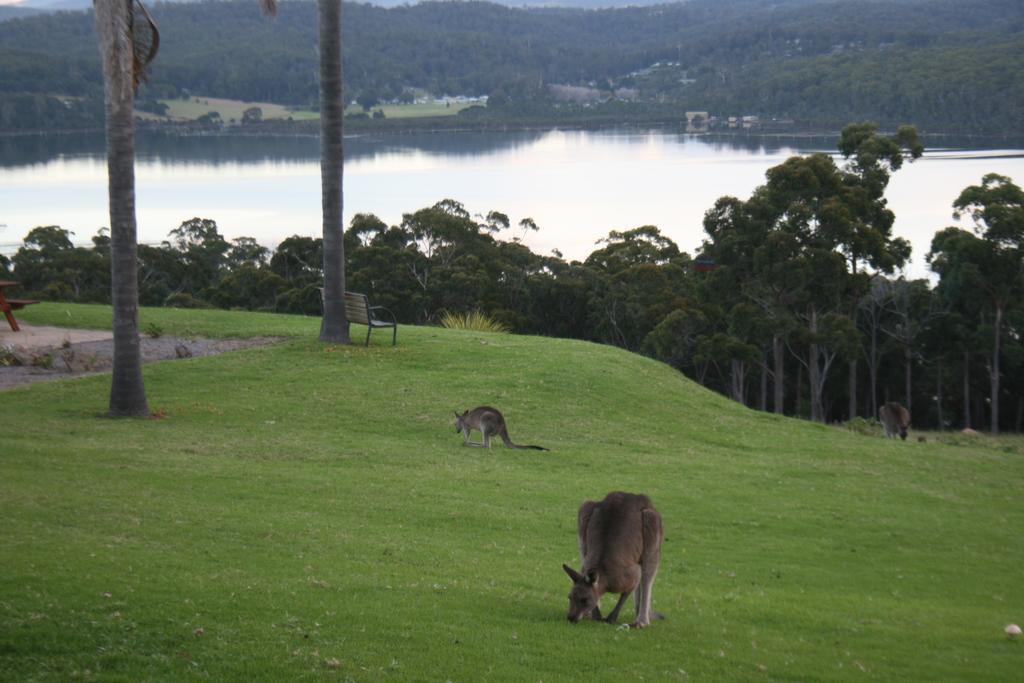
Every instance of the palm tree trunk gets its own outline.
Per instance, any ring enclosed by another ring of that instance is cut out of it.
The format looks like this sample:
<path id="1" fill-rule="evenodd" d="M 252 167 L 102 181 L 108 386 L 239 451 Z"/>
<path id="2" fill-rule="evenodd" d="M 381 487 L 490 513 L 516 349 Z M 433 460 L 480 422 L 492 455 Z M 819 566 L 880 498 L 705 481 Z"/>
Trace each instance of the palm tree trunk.
<path id="1" fill-rule="evenodd" d="M 350 344 L 349 327 L 343 302 L 345 281 L 345 261 L 342 218 L 343 212 L 343 104 L 341 58 L 341 0 L 318 0 L 320 53 L 321 162 L 322 188 L 324 281 L 323 300 L 323 316 L 319 339 L 323 341 Z"/>
<path id="2" fill-rule="evenodd" d="M 109 410 L 110 416 L 146 416 L 149 412 L 142 376 L 140 345 L 138 331 L 138 279 L 134 176 L 134 146 L 133 123 L 134 77 L 133 51 L 130 30 L 130 3 L 125 0 L 95 0 L 95 20 L 104 72 L 109 205 L 111 236 L 111 275 L 114 342 L 112 376 Z"/>

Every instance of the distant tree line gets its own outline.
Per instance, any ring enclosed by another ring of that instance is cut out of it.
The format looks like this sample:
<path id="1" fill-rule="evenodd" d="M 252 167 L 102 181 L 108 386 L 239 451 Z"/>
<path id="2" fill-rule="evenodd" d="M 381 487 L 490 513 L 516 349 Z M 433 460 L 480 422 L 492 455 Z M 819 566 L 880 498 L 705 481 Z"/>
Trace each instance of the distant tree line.
<path id="1" fill-rule="evenodd" d="M 928 259 L 939 281 L 907 280 L 894 274 L 909 258 L 909 244 L 891 234 L 894 217 L 883 196 L 891 174 L 921 152 L 914 128 L 883 137 L 871 123 L 846 127 L 839 143 L 842 165 L 823 153 L 793 158 L 767 171 L 766 180 L 749 198 L 721 197 L 704 217 L 706 240 L 694 259 L 652 226 L 611 232 L 583 262 L 535 254 L 521 242 L 537 226 L 528 218 L 514 224 L 501 211 L 475 217 L 450 198 L 403 216 L 401 224 L 389 226 L 371 214 L 355 215 L 345 235 L 347 287 L 394 311 L 402 323 L 431 324 L 444 312 L 482 311 L 520 333 L 574 338 L 612 344 L 663 360 L 703 384 L 755 408 L 827 422 L 876 415 L 881 402 L 896 399 L 911 409 L 915 427 L 1022 429 L 1024 413 L 1024 192 L 1008 178 L 990 174 L 962 192 L 952 208 L 975 221 L 975 231 L 951 227 L 936 232 Z M 193 217 L 174 229 L 160 246 L 139 245 L 140 303 L 149 306 L 216 307 L 320 315 L 322 240 L 292 235 L 271 252 L 248 237 L 225 241 L 213 220 Z M 25 294 L 58 301 L 109 302 L 109 237 L 101 230 L 90 247 L 74 247 L 67 229 L 48 225 L 33 229 L 12 259 L 0 258 L 0 277 L 18 278 Z"/>
<path id="2" fill-rule="evenodd" d="M 414 93 L 492 95 L 491 117 L 512 118 L 581 116 L 570 104 L 553 101 L 548 84 L 586 85 L 611 97 L 621 87 L 637 92 L 637 100 L 617 113 L 621 116 L 670 103 L 678 110 L 705 110 L 724 115 L 756 115 L 835 125 L 858 117 L 889 123 L 911 119 L 932 130 L 1017 133 L 1024 118 L 1024 15 L 1019 0 L 877 0 L 873 2 L 806 0 L 694 0 L 684 3 L 588 11 L 562 8 L 513 8 L 482 2 L 426 2 L 389 8 L 357 3 L 346 6 L 343 42 L 346 92 L 350 101 L 410 100 Z M 245 0 L 155 4 L 151 11 L 162 30 L 161 55 L 140 95 L 140 108 L 158 109 L 155 100 L 190 94 L 315 107 L 317 102 L 315 4 L 306 0 L 287 2 L 274 22 L 253 16 Z M 81 114 L 100 111 L 75 99 L 100 100 L 102 84 L 89 13 L 62 12 L 0 21 L 0 103 L 17 100 L 18 106 L 0 107 L 0 130 L 81 126 Z M 28 96 L 54 99 L 65 107 L 33 104 L 41 119 L 25 108 Z"/>

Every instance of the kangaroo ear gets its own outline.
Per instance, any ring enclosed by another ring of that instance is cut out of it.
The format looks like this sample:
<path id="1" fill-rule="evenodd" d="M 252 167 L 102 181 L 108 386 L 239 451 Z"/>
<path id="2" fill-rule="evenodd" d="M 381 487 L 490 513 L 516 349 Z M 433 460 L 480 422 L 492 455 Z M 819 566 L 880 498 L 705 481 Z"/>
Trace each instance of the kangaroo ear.
<path id="1" fill-rule="evenodd" d="M 587 584 L 592 585 L 596 582 L 597 578 L 596 571 L 592 570 L 585 576 L 584 580 Z"/>
<path id="2" fill-rule="evenodd" d="M 574 583 L 578 583 L 583 581 L 583 577 L 577 572 L 567 565 L 563 563 L 562 568 Z"/>

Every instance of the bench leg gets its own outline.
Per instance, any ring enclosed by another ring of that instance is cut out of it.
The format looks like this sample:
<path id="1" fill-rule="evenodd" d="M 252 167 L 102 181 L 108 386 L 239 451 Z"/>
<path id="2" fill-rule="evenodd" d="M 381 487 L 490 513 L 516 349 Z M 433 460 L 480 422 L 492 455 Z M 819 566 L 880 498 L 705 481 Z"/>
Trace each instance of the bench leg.
<path id="1" fill-rule="evenodd" d="M 368 325 L 368 329 L 366 339 L 364 346 L 368 347 L 371 331 L 372 333 L 372 326 Z"/>
<path id="2" fill-rule="evenodd" d="M 20 329 L 10 309 L 4 306 L 3 312 L 12 330 L 17 332 Z"/>
<path id="3" fill-rule="evenodd" d="M 396 324 L 393 328 L 393 346 L 397 345 L 396 344 L 397 332 L 397 326 Z"/>

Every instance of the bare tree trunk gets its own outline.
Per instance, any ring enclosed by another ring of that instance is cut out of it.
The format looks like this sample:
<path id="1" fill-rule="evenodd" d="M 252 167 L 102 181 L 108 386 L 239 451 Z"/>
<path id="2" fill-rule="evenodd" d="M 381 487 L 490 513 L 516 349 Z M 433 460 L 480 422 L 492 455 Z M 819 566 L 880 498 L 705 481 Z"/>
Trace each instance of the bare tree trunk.
<path id="1" fill-rule="evenodd" d="M 701 363 L 696 366 L 697 375 L 697 379 L 698 383 L 702 386 L 706 386 L 706 376 L 709 368 L 707 363 Z"/>
<path id="2" fill-rule="evenodd" d="M 784 413 L 784 391 L 785 387 L 784 374 L 784 347 L 782 338 L 778 335 L 774 335 L 773 341 L 774 371 L 773 369 L 774 412 L 780 415 Z"/>
<path id="3" fill-rule="evenodd" d="M 812 342 L 809 346 L 808 359 L 808 378 L 810 393 L 810 416 L 812 421 L 824 422 L 824 414 L 822 397 L 823 383 L 821 379 L 821 369 L 819 365 L 819 360 L 821 353 L 820 345 Z M 809 329 L 813 336 L 818 331 L 817 322 L 817 312 L 812 310 L 810 317 Z"/>
<path id="4" fill-rule="evenodd" d="M 872 329 L 871 348 L 869 360 L 870 390 L 871 388 L 871 416 L 877 416 L 879 411 L 878 400 L 877 382 L 878 378 L 878 360 L 877 356 L 878 336 L 878 329 L 876 324 Z"/>
<path id="5" fill-rule="evenodd" d="M 767 411 L 768 391 L 768 377 L 769 373 L 766 354 L 762 359 L 760 370 L 760 382 L 759 405 L 759 410 L 763 412 Z"/>
<path id="6" fill-rule="evenodd" d="M 999 419 L 1000 359 L 1001 325 L 1003 314 L 1003 306 L 997 304 L 994 328 L 994 344 L 992 361 L 990 365 L 991 409 L 991 433 L 994 435 L 999 433 Z"/>
<path id="7" fill-rule="evenodd" d="M 345 263 L 343 232 L 343 104 L 341 57 L 341 0 L 318 0 L 320 53 L 321 158 L 322 189 L 324 281 L 323 299 L 324 311 L 319 340 L 330 342 L 350 344 L 349 327 L 344 305 Z"/>
<path id="8" fill-rule="evenodd" d="M 797 366 L 796 391 L 796 396 L 795 398 L 796 402 L 794 408 L 794 415 L 801 416 L 801 410 L 803 387 L 803 380 L 802 375 L 803 365 L 799 362 Z"/>
<path id="9" fill-rule="evenodd" d="M 905 407 L 913 416 L 912 399 L 912 351 L 908 345 L 904 350 L 905 372 Z"/>
<path id="10" fill-rule="evenodd" d="M 943 366 L 942 357 L 940 356 L 937 360 L 937 409 L 938 431 L 944 431 L 943 398 L 943 390 L 944 386 L 943 377 Z"/>
<path id="11" fill-rule="evenodd" d="M 744 362 L 733 359 L 730 361 L 731 371 L 731 396 L 734 401 L 745 405 L 745 388 L 746 366 Z"/>
<path id="12" fill-rule="evenodd" d="M 970 389 L 969 364 L 969 353 L 965 350 L 963 354 L 963 411 L 964 429 L 971 429 L 971 412 Z"/>
<path id="13" fill-rule="evenodd" d="M 138 331 L 138 291 L 137 230 L 135 208 L 133 115 L 134 89 L 134 58 L 131 33 L 130 3 L 123 0 L 95 0 L 95 22 L 99 39 L 105 86 L 106 138 L 108 166 L 108 190 L 111 236 L 111 277 L 114 341 L 109 416 L 147 416 L 149 412 L 142 375 L 140 345 Z"/>
<path id="14" fill-rule="evenodd" d="M 810 393 L 810 416 L 812 421 L 820 422 L 824 422 L 823 405 L 821 388 L 819 360 L 820 352 L 819 345 L 815 344 L 811 344 L 809 353 L 808 378 Z"/>
<path id="15" fill-rule="evenodd" d="M 849 396 L 848 419 L 852 419 L 856 417 L 858 412 L 857 404 L 858 394 L 857 387 L 858 389 L 858 361 L 855 359 L 849 362 Z"/>

